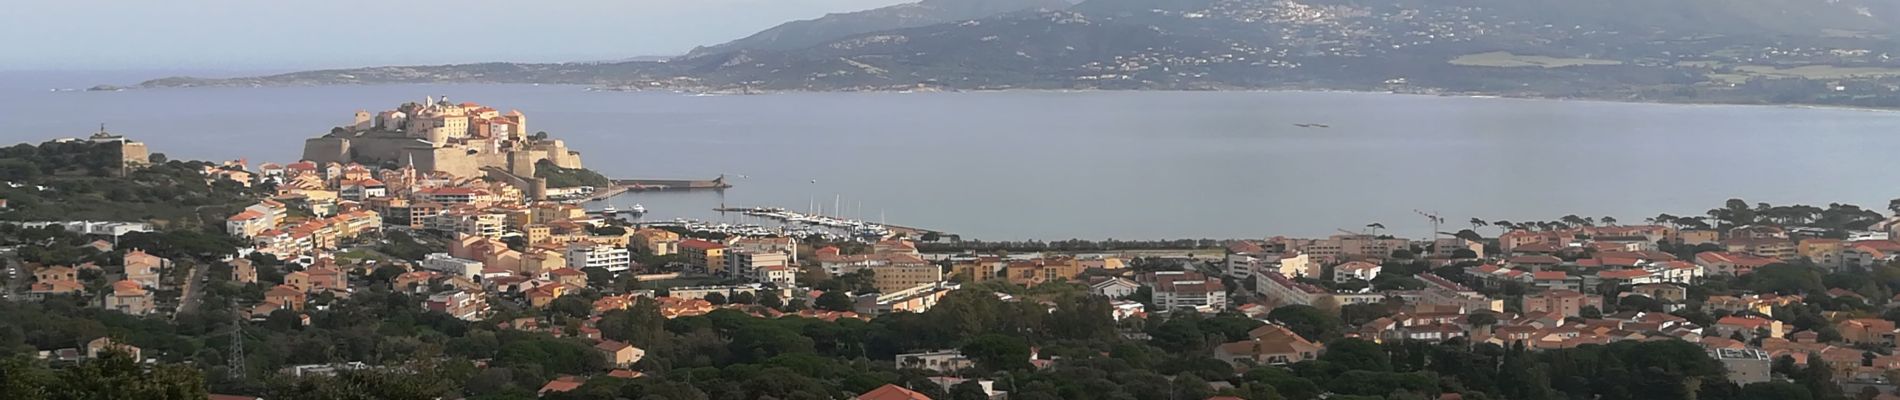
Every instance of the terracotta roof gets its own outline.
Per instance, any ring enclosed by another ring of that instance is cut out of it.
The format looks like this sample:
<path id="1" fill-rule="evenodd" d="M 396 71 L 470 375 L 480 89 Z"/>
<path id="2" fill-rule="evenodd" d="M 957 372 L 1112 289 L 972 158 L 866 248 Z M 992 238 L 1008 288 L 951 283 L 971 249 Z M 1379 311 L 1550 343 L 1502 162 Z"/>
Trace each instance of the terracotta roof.
<path id="1" fill-rule="evenodd" d="M 931 398 L 915 391 L 891 384 L 884 385 L 860 395 L 855 398 L 858 400 L 931 400 Z"/>
<path id="2" fill-rule="evenodd" d="M 227 218 L 227 221 L 240 221 L 261 218 L 265 215 L 255 210 L 246 210 Z"/>
<path id="3" fill-rule="evenodd" d="M 541 388 L 536 393 L 561 392 L 567 392 L 578 388 L 585 383 L 585 378 L 570 376 L 563 376 L 548 382 Z"/>
<path id="4" fill-rule="evenodd" d="M 1758 329 L 1770 325 L 1772 321 L 1770 320 L 1757 317 L 1744 317 L 1728 316 L 1717 321 L 1717 325 L 1726 325 L 1743 327 L 1749 329 Z"/>

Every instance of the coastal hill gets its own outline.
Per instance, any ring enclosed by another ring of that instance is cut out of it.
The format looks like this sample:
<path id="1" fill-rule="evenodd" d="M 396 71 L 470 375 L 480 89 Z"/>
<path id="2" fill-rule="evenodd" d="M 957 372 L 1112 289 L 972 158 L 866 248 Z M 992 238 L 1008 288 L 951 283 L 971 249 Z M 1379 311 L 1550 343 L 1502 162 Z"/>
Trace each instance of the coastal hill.
<path id="1" fill-rule="evenodd" d="M 731 42 L 696 48 L 682 58 L 691 58 L 743 50 L 796 50 L 855 35 L 888 30 L 918 27 L 983 18 L 1005 13 L 1035 9 L 1059 10 L 1071 6 L 1067 0 L 924 0 L 918 2 L 901 4 L 856 12 L 831 14 L 820 18 L 788 22 Z"/>
<path id="2" fill-rule="evenodd" d="M 661 62 L 537 64 L 502 63 L 328 70 L 239 79 L 170 78 L 144 82 L 141 87 L 482 82 L 580 84 L 614 88 L 706 91 L 988 89 L 1254 89 L 1301 88 L 1697 102 L 1846 104 L 1864 106 L 1899 106 L 1893 87 L 1900 87 L 1900 62 L 1890 61 L 1900 29 L 1900 6 L 1868 0 L 1607 0 L 1586 2 L 1551 0 L 1090 0 L 1059 10 L 1022 2 L 1023 10 L 929 25 L 918 9 L 933 9 L 938 19 L 959 15 L 927 2 L 787 24 L 735 42 L 696 50 L 693 54 Z M 979 13 L 1011 7 L 977 7 L 963 11 Z M 898 28 L 847 34 L 883 25 Z"/>

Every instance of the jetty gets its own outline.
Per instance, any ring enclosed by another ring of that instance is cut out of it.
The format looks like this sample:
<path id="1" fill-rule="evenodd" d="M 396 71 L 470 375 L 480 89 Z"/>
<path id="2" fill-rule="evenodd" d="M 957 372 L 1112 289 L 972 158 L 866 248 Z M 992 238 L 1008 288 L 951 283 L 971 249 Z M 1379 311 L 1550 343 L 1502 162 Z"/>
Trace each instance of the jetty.
<path id="1" fill-rule="evenodd" d="M 614 179 L 610 187 L 597 189 L 589 196 L 567 200 L 570 202 L 583 202 L 602 201 L 629 192 L 656 191 L 724 190 L 732 187 L 723 174 L 713 179 L 707 180 L 650 179 Z"/>
<path id="2" fill-rule="evenodd" d="M 723 174 L 714 179 L 708 180 L 683 180 L 661 179 L 627 179 L 613 180 L 614 187 L 623 187 L 630 191 L 657 191 L 680 190 L 721 190 L 733 187 L 727 182 Z"/>
<path id="3" fill-rule="evenodd" d="M 719 212 L 732 212 L 777 220 L 783 222 L 826 227 L 851 231 L 861 236 L 874 237 L 878 239 L 888 238 L 894 235 L 901 235 L 914 238 L 929 233 L 949 235 L 945 232 L 920 228 L 892 225 L 880 222 L 876 223 L 846 218 L 804 213 L 779 208 L 759 207 L 720 207 L 713 210 Z"/>

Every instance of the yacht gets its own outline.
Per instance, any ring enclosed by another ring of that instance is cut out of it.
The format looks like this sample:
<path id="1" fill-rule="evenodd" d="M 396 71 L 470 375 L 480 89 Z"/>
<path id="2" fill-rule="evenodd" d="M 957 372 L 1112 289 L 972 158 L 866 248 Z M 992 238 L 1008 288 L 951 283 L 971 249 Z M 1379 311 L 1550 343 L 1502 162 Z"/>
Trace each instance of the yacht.
<path id="1" fill-rule="evenodd" d="M 613 205 L 609 205 L 604 208 L 600 212 L 602 216 L 611 218 L 617 215 L 618 211 Z"/>
<path id="2" fill-rule="evenodd" d="M 629 210 L 632 214 L 639 215 L 644 214 L 648 211 L 643 205 L 639 204 L 635 204 Z"/>

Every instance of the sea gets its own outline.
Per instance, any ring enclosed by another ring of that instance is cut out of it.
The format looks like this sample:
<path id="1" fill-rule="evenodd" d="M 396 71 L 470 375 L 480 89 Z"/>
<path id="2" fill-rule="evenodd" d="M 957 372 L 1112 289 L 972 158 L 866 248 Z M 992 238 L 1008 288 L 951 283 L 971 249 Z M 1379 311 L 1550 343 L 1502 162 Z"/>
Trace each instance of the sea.
<path id="1" fill-rule="evenodd" d="M 748 217 L 713 210 L 722 207 L 777 207 L 948 232 L 980 240 L 1251 238 L 1366 232 L 1372 223 L 1386 227 L 1379 232 L 1422 239 L 1435 229 L 1428 214 L 1443 218 L 1438 231 L 1469 229 L 1468 220 L 1552 221 L 1569 214 L 1634 222 L 1656 214 L 1697 215 L 1732 198 L 1774 203 L 1851 203 L 1878 209 L 1900 194 L 1900 160 L 1893 146 L 1900 137 L 1900 114 L 1880 111 L 1769 106 L 1680 105 L 1327 92 L 1014 91 L 947 93 L 796 93 L 741 95 L 606 91 L 561 85 L 409 85 L 164 89 L 105 92 L 54 90 L 130 82 L 158 76 L 127 72 L 0 73 L 0 144 L 86 136 L 104 126 L 176 159 L 294 162 L 304 140 L 349 122 L 356 110 L 379 110 L 432 96 L 524 111 L 531 131 L 547 131 L 581 153 L 586 166 L 616 178 L 709 179 L 723 175 L 735 187 L 721 192 L 636 192 L 609 200 L 620 209 L 642 204 L 649 222 L 680 218 L 743 223 Z"/>

